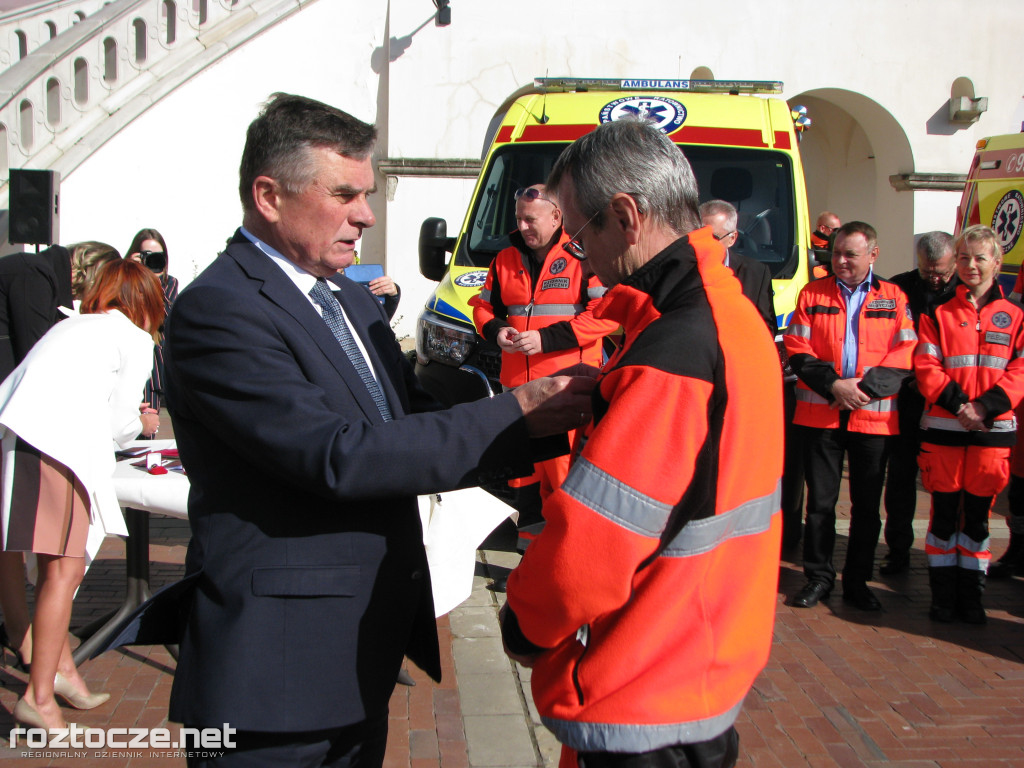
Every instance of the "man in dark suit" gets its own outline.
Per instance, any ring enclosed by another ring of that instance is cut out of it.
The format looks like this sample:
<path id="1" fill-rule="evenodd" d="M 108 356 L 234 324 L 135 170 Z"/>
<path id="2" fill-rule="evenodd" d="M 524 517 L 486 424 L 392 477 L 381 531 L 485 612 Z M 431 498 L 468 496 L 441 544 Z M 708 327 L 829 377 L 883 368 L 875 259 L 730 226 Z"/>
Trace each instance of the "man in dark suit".
<path id="1" fill-rule="evenodd" d="M 702 204 L 699 209 L 703 226 L 711 226 L 714 237 L 721 242 L 726 249 L 725 265 L 730 267 L 741 284 L 743 294 L 753 303 L 764 320 L 773 338 L 777 335 L 777 321 L 773 305 L 773 294 L 771 272 L 762 261 L 744 255 L 733 249 L 741 234 L 738 229 L 738 213 L 734 206 L 724 200 L 712 200 Z"/>
<path id="2" fill-rule="evenodd" d="M 343 278 L 324 296 L 325 279 L 349 265 L 360 234 L 376 220 L 367 199 L 376 187 L 371 156 L 376 130 L 339 110 L 299 96 L 275 94 L 249 128 L 239 174 L 244 223 L 219 258 L 179 295 L 168 322 L 166 368 L 177 443 L 191 482 L 189 513 L 192 534 L 185 576 L 194 580 L 170 703 L 170 718 L 189 727 L 235 727 L 237 747 L 212 760 L 190 758 L 190 765 L 264 766 L 380 766 L 384 756 L 388 702 L 404 655 L 440 680 L 438 642 L 416 496 L 529 473 L 532 467 L 529 437 L 563 432 L 588 418 L 590 380 L 564 377 L 539 380 L 510 393 L 444 410 L 417 385 L 379 303 L 363 287 Z"/>
<path id="3" fill-rule="evenodd" d="M 70 254 L 63 246 L 55 245 L 39 253 L 15 253 L 0 258 L 0 382 L 23 360 L 33 345 L 64 315 L 58 311 L 57 306 L 72 307 Z"/>

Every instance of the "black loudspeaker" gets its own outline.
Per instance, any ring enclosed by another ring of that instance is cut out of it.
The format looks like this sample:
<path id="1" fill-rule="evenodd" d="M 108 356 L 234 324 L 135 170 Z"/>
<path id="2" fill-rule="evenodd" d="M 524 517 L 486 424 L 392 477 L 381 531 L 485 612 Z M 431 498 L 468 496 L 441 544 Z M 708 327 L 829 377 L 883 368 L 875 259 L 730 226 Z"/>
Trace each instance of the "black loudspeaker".
<path id="1" fill-rule="evenodd" d="M 52 170 L 11 169 L 9 189 L 9 225 L 8 242 L 22 244 L 53 244 L 59 241 L 59 195 L 60 173 Z"/>

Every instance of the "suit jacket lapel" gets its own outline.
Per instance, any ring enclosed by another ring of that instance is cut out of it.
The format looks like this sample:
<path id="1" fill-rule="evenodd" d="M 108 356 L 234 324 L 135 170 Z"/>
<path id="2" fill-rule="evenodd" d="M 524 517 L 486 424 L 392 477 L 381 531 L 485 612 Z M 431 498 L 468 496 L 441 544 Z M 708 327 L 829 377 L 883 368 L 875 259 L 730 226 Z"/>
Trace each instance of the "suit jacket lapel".
<path id="1" fill-rule="evenodd" d="M 296 320 L 309 335 L 341 377 L 366 416 L 370 421 L 383 421 L 380 413 L 365 384 L 331 331 L 311 303 L 277 265 L 239 232 L 227 248 L 226 253 L 236 260 L 250 278 L 261 283 L 259 290 L 262 295 Z"/>

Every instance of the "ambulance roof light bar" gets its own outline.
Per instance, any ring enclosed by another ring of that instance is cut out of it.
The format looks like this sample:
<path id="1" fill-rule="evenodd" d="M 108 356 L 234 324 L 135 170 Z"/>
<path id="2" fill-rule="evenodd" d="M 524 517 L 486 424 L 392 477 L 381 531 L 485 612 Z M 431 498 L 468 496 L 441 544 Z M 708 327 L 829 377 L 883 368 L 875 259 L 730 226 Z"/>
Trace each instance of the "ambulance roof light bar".
<path id="1" fill-rule="evenodd" d="M 783 85 L 782 81 L 767 81 L 655 79 L 633 78 L 634 79 L 602 78 L 539 77 L 534 79 L 535 87 L 547 91 L 627 91 L 631 90 L 648 91 L 684 91 L 708 93 L 782 94 Z"/>

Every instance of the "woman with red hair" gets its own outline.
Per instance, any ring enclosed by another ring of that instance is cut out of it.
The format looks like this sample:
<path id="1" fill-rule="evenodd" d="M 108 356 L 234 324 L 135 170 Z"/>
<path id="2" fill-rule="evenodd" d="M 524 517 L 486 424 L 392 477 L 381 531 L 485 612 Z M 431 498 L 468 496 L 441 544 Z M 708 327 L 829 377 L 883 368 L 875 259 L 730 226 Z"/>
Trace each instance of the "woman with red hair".
<path id="1" fill-rule="evenodd" d="M 73 597 L 84 575 L 86 539 L 91 521 L 102 533 L 128 535 L 111 480 L 115 463 L 112 440 L 123 446 L 147 426 L 144 421 L 157 417 L 139 412 L 143 389 L 151 369 L 153 345 L 165 313 L 159 279 L 141 264 L 117 260 L 101 267 L 82 301 L 81 314 L 60 322 L 38 341 L 23 361 L 0 386 L 0 547 L 5 552 L 34 552 L 38 567 L 35 612 L 32 628 L 32 659 L 28 688 L 13 710 L 15 719 L 32 727 L 63 728 L 67 727 L 54 693 L 59 694 L 76 708 L 89 709 L 104 703 L 110 695 L 91 693 L 73 663 L 67 637 Z"/>

